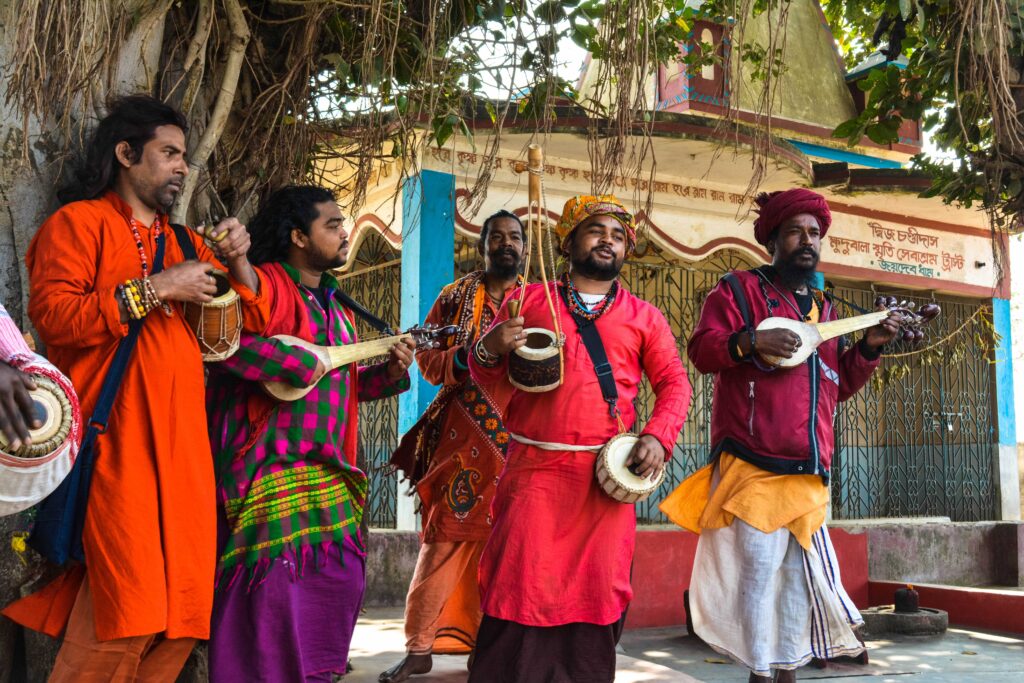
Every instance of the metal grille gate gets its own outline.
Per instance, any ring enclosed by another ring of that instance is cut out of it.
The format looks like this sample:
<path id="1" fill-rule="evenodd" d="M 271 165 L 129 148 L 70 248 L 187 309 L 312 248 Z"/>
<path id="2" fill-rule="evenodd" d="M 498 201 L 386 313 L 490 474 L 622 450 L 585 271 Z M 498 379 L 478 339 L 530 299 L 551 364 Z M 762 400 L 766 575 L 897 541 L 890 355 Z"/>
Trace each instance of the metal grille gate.
<path id="1" fill-rule="evenodd" d="M 892 517 L 943 515 L 962 521 L 993 519 L 996 512 L 992 375 L 989 359 L 970 347 L 941 362 L 914 369 L 908 376 L 881 387 L 869 386 L 838 408 L 832 490 L 834 518 Z M 697 321 L 705 296 L 727 270 L 757 265 L 734 251 L 721 251 L 704 260 L 690 264 L 667 260 L 653 247 L 643 261 L 628 262 L 621 277 L 628 288 L 663 311 L 673 330 L 694 390 L 691 408 L 659 493 L 637 506 L 638 522 L 663 523 L 667 521 L 656 506 L 685 477 L 708 462 L 712 377 L 697 374 L 685 355 L 685 340 Z M 370 473 L 369 524 L 393 529 L 396 516 L 395 479 L 381 472 L 397 442 L 397 398 L 360 405 L 360 462 Z M 346 290 L 384 318 L 397 323 L 399 316 L 400 265 L 397 252 L 372 233 L 360 247 L 353 275 L 345 279 Z M 930 334 L 937 339 L 957 328 L 977 310 L 979 303 L 937 298 L 944 310 Z M 474 241 L 458 236 L 455 247 L 455 278 L 480 266 Z M 875 296 L 870 290 L 838 287 L 835 294 L 867 309 Z M 648 418 L 654 399 L 645 381 L 637 400 L 639 424 Z M 962 333 L 968 341 L 983 330 L 975 321 Z M 900 363 L 896 360 L 884 360 L 881 370 Z M 913 297 L 920 302 L 933 300 Z"/>
<path id="2" fill-rule="evenodd" d="M 357 464 L 369 477 L 369 491 L 365 514 L 371 527 L 392 528 L 396 526 L 397 504 L 396 477 L 386 473 L 384 469 L 398 443 L 398 397 L 359 403 L 359 442 Z M 391 325 L 397 327 L 400 319 L 400 284 L 401 280 L 399 252 L 386 243 L 377 233 L 371 230 L 359 246 L 352 271 L 341 279 L 341 285 L 350 296 Z M 379 334 L 357 318 L 357 326 L 360 337 L 373 337 Z"/>

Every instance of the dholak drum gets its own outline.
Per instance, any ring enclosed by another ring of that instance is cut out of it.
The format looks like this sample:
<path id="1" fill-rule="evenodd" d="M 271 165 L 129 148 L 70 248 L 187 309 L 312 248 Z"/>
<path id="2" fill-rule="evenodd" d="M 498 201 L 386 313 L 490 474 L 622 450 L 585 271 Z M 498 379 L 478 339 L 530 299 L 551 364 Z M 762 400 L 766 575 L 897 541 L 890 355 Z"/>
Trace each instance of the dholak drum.
<path id="1" fill-rule="evenodd" d="M 234 354 L 238 350 L 242 323 L 241 301 L 237 293 L 231 287 L 226 274 L 221 271 L 213 271 L 217 289 L 213 301 L 205 304 L 182 303 L 182 311 L 186 322 L 196 335 L 204 361 L 211 362 L 222 361 Z"/>
<path id="2" fill-rule="evenodd" d="M 523 332 L 526 336 L 526 344 L 508 355 L 508 376 L 511 384 L 522 391 L 537 393 L 553 390 L 561 385 L 563 374 L 562 353 L 556 337 L 552 331 L 542 328 L 527 328 Z"/>
<path id="3" fill-rule="evenodd" d="M 80 435 L 80 418 L 77 398 L 68 394 L 58 382 L 44 375 L 28 371 L 38 388 L 30 392 L 37 417 L 44 423 L 40 428 L 30 430 L 32 443 L 14 450 L 4 435 L 0 432 L 0 516 L 14 514 L 40 502 L 54 490 L 69 473 L 76 457 Z M 57 369 L 50 367 L 55 374 Z"/>
<path id="4" fill-rule="evenodd" d="M 660 486 L 664 478 L 664 467 L 656 478 L 643 478 L 631 473 L 625 464 L 638 438 L 635 434 L 620 434 L 609 441 L 598 454 L 596 462 L 596 477 L 599 485 L 604 492 L 616 501 L 632 504 L 646 499 Z"/>

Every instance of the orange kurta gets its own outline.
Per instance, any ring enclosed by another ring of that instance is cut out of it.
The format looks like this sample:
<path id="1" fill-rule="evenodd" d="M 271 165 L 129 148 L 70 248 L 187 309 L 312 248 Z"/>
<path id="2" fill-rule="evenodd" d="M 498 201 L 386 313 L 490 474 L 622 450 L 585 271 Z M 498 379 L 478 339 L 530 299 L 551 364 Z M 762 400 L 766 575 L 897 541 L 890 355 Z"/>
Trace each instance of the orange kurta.
<path id="1" fill-rule="evenodd" d="M 96 633 L 99 641 L 164 632 L 168 638 L 208 638 L 216 559 L 214 475 L 204 405 L 204 375 L 198 343 L 178 310 L 170 318 L 157 309 L 147 317 L 114 405 L 107 433 L 97 438 L 95 467 L 83 537 L 88 577 L 94 600 Z M 70 377 L 78 393 L 84 417 L 91 414 L 116 348 L 129 329 L 120 320 L 114 291 L 124 280 L 141 276 L 141 261 L 127 221 L 132 209 L 110 191 L 103 198 L 67 204 L 48 219 L 34 237 L 26 257 L 30 281 L 29 314 L 47 348 L 49 359 Z M 10 606 L 4 613 L 28 627 L 51 632 L 65 625 L 80 579 L 69 573 L 61 588 L 42 591 Z M 270 311 L 265 299 L 237 282 L 231 282 L 242 299 L 246 329 L 262 330 Z M 167 230 L 164 268 L 185 260 L 172 231 Z M 155 253 L 155 232 L 146 227 L 140 230 L 151 269 Z M 200 259 L 221 265 L 197 236 L 192 240 Z"/>

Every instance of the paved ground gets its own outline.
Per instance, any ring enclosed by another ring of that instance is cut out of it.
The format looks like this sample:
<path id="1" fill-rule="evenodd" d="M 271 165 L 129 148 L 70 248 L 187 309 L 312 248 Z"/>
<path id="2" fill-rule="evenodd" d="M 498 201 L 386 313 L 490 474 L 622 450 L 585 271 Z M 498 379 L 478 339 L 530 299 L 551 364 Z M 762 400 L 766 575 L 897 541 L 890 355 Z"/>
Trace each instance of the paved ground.
<path id="1" fill-rule="evenodd" d="M 957 629 L 952 629 L 942 637 L 877 639 L 868 641 L 871 663 L 866 666 L 851 664 L 833 664 L 823 670 L 806 667 L 798 673 L 801 679 L 847 683 L 1024 683 L 1024 637 Z M 685 634 L 685 629 L 679 628 L 628 630 L 621 644 L 625 653 L 619 656 L 616 683 L 667 682 L 745 682 L 748 673 Z M 366 614 L 357 627 L 352 648 L 353 674 L 345 678 L 345 683 L 370 683 L 376 680 L 377 674 L 398 661 L 402 656 L 404 640 L 400 609 L 373 609 Z M 434 672 L 411 679 L 420 683 L 463 683 L 466 679 L 466 657 L 435 657 Z"/>

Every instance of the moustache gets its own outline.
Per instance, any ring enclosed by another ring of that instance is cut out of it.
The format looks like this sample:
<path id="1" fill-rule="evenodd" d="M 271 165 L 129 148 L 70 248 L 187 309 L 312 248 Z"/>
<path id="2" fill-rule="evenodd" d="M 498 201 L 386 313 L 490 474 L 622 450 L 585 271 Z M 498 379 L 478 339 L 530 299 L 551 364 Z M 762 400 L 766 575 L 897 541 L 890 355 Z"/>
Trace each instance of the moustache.
<path id="1" fill-rule="evenodd" d="M 518 258 L 518 254 L 514 249 L 510 248 L 502 248 L 491 252 L 490 256 L 494 258 L 502 256 L 507 256 L 513 258 Z"/>

